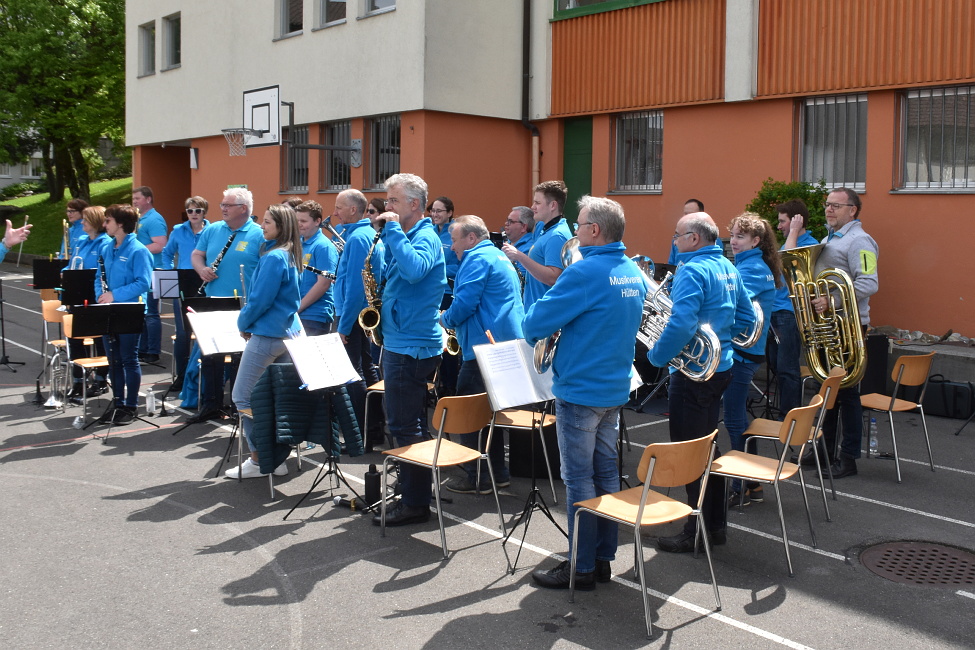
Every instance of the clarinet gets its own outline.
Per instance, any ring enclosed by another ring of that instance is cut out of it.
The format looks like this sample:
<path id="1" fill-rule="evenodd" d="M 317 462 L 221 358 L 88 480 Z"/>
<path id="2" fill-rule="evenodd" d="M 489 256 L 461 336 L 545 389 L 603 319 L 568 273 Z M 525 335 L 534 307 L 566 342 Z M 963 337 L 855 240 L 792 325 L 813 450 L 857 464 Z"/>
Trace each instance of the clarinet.
<path id="1" fill-rule="evenodd" d="M 237 231 L 232 232 L 230 237 L 223 248 L 219 253 L 210 268 L 215 274 L 218 269 L 224 256 L 229 249 L 236 236 Z M 198 296 L 204 296 L 206 287 L 210 281 L 203 282 L 198 291 Z"/>
<path id="2" fill-rule="evenodd" d="M 307 270 L 315 274 L 326 278 L 334 281 L 338 277 L 333 273 L 319 269 L 306 264 L 304 266 L 304 270 Z"/>
<path id="3" fill-rule="evenodd" d="M 106 293 L 110 291 L 108 286 L 106 270 L 103 256 L 100 254 L 98 258 L 98 265 L 99 265 L 102 293 Z"/>

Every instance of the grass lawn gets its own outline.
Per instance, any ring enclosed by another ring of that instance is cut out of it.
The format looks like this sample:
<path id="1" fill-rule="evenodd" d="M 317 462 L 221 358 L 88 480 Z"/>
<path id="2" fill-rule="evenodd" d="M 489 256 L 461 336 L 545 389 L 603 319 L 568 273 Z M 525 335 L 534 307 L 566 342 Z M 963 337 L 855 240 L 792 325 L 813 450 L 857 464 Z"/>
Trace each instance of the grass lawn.
<path id="1" fill-rule="evenodd" d="M 45 193 L 1 202 L 2 205 L 13 205 L 23 208 L 25 212 L 15 215 L 11 221 L 15 227 L 23 225 L 23 217 L 28 214 L 33 225 L 29 239 L 24 243 L 23 252 L 44 255 L 57 254 L 60 249 L 63 233 L 62 223 L 65 218 L 65 209 L 70 196 L 66 196 L 57 203 L 48 202 L 49 194 Z M 93 205 L 107 206 L 117 203 L 131 203 L 132 178 L 131 178 L 92 183 L 90 188 Z"/>

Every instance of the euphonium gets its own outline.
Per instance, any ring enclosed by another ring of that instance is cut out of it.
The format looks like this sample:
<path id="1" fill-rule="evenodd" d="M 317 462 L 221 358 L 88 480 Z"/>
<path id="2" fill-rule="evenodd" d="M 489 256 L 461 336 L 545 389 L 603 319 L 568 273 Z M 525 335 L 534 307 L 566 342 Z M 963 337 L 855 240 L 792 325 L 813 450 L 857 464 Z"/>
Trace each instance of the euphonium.
<path id="1" fill-rule="evenodd" d="M 765 317 L 764 312 L 757 300 L 752 300 L 751 302 L 755 318 L 753 326 L 745 330 L 732 339 L 732 343 L 739 348 L 749 348 L 754 346 L 759 340 L 764 329 Z"/>
<path id="2" fill-rule="evenodd" d="M 702 324 L 691 340 L 676 357 L 668 363 L 693 381 L 706 381 L 712 377 L 720 362 L 720 341 L 710 325 Z M 661 283 L 657 283 L 641 269 L 648 288 L 643 307 L 643 314 L 636 338 L 648 348 L 652 349 L 662 334 L 671 316 L 673 303 L 664 287 L 668 284 L 672 274 L 668 273 Z"/>
<path id="3" fill-rule="evenodd" d="M 357 321 L 369 340 L 379 346 L 383 345 L 380 327 L 381 315 L 381 292 L 371 268 L 371 258 L 376 246 L 380 239 L 384 222 L 380 226 L 366 255 L 362 271 L 363 284 L 367 305 L 360 313 Z"/>
<path id="4" fill-rule="evenodd" d="M 548 370 L 552 363 L 560 334 L 560 329 L 548 337 L 537 341 L 534 347 L 534 354 L 533 361 L 535 369 L 540 375 Z M 561 250 L 561 261 L 564 268 L 582 259 L 582 255 L 579 251 L 580 244 L 577 237 L 572 237 L 566 241 Z"/>
<path id="5" fill-rule="evenodd" d="M 825 245 L 821 244 L 782 251 L 781 256 L 800 334 L 805 350 L 806 361 L 810 371 L 820 382 L 824 381 L 833 367 L 840 366 L 848 373 L 841 383 L 841 387 L 853 386 L 862 379 L 866 364 L 865 347 L 856 298 L 852 281 L 844 271 L 834 268 L 826 269 L 816 276 L 815 271 L 816 261 Z M 811 301 L 820 297 L 827 298 L 828 307 L 822 314 L 816 313 Z M 834 292 L 838 300 L 838 306 L 833 299 Z"/>

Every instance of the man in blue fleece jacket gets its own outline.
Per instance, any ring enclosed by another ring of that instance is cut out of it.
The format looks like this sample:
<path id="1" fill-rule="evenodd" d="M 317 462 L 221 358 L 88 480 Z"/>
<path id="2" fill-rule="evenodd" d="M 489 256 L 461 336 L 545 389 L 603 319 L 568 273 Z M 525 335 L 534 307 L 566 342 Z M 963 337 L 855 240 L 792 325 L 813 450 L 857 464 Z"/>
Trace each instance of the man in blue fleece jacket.
<path id="1" fill-rule="evenodd" d="M 427 184 L 417 175 L 402 173 L 390 177 L 385 183 L 387 195 L 382 238 L 385 245 L 385 287 L 382 294 L 381 329 L 384 341 L 383 374 L 385 385 L 385 401 L 389 430 L 397 445 L 404 446 L 422 441 L 427 435 L 426 389 L 427 380 L 439 366 L 443 349 L 439 313 L 439 308 L 447 283 L 442 243 L 430 219 L 423 216 L 427 200 Z M 398 526 L 429 521 L 432 477 L 429 470 L 403 462 L 400 469 L 401 501 L 387 512 L 386 526 Z M 378 515 L 373 519 L 376 526 L 381 523 Z"/>
<path id="2" fill-rule="evenodd" d="M 579 200 L 578 235 L 582 259 L 566 268 L 551 289 L 529 308 L 523 324 L 526 341 L 533 344 L 561 329 L 561 333 L 553 362 L 555 404 L 562 477 L 565 484 L 570 545 L 577 544 L 576 589 L 593 590 L 596 581 L 607 582 L 611 579 L 610 563 L 616 556 L 618 524 L 583 513 L 575 530 L 575 503 L 620 489 L 616 450 L 621 406 L 628 400 L 636 333 L 640 323 L 646 288 L 641 271 L 626 254 L 622 239 L 626 222 L 621 205 L 612 200 L 588 196 Z M 569 562 L 563 562 L 551 570 L 535 569 L 533 579 L 540 587 L 560 589 L 569 587 L 571 569 Z"/>
<path id="3" fill-rule="evenodd" d="M 736 269 L 723 255 L 721 247 L 717 245 L 718 229 L 709 215 L 700 212 L 686 215 L 679 220 L 674 237 L 679 252 L 677 256 L 678 268 L 672 284 L 673 311 L 667 325 L 647 356 L 653 365 L 664 368 L 689 343 L 701 325 L 710 324 L 720 342 L 720 361 L 714 374 L 705 381 L 692 381 L 683 373 L 671 370 L 669 391 L 670 437 L 673 442 L 692 440 L 709 434 L 717 427 L 722 395 L 730 382 L 733 350 L 731 341 L 734 336 L 752 326 L 755 316 L 746 290 Z M 705 528 L 715 546 L 725 543 L 726 523 L 723 482 L 710 480 L 703 506 Z M 694 550 L 696 520 L 689 517 L 682 532 L 676 536 L 658 538 L 659 549 L 670 552 L 688 552 Z M 695 507 L 700 493 L 699 481 L 687 485 L 688 503 Z"/>

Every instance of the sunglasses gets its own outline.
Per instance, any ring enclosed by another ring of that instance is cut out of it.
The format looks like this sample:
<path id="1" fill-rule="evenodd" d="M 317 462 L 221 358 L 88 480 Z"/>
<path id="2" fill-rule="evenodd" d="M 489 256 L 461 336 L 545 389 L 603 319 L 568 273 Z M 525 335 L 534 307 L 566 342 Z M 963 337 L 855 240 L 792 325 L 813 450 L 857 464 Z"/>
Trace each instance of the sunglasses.
<path id="1" fill-rule="evenodd" d="M 378 210 L 374 208 L 369 208 L 367 211 L 368 214 L 378 214 Z"/>
<path id="2" fill-rule="evenodd" d="M 185 212 L 189 215 L 197 214 L 202 215 L 206 213 L 206 211 L 202 208 L 186 208 Z"/>

